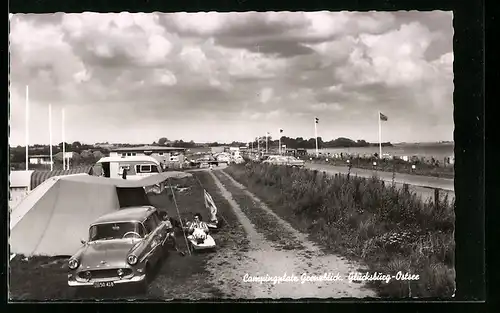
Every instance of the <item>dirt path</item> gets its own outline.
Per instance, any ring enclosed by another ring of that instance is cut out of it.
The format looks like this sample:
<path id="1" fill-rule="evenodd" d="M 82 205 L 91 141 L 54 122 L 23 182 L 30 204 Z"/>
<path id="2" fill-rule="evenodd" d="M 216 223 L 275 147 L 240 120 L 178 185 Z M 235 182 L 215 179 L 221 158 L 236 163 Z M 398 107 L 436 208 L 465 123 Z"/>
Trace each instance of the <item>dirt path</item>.
<path id="1" fill-rule="evenodd" d="M 248 251 L 235 254 L 228 251 L 224 253 L 219 253 L 210 262 L 214 277 L 219 276 L 219 281 L 220 288 L 229 288 L 223 292 L 237 298 L 328 298 L 351 297 L 376 297 L 375 293 L 359 283 L 348 281 L 349 272 L 361 271 L 359 266 L 334 255 L 326 255 L 314 244 L 307 239 L 305 235 L 299 232 L 275 214 L 260 200 L 243 186 L 221 171 L 209 172 L 225 199 L 228 201 L 246 232 L 249 240 L 249 247 Z M 286 245 L 279 240 L 271 240 L 270 232 L 277 229 L 283 237 L 288 237 L 292 241 L 300 244 L 291 249 L 286 249 Z M 241 193 L 245 193 L 254 205 L 241 206 L 246 204 L 241 200 Z M 306 280 L 326 275 L 329 279 L 321 281 L 306 281 Z M 256 228 L 256 221 L 260 226 L 265 219 L 270 229 Z M 248 281 L 253 279 L 268 280 L 261 283 Z M 226 262 L 224 267 L 219 266 L 220 262 Z M 237 192 L 239 201 L 235 200 Z M 277 282 L 280 278 L 286 281 Z M 252 216 L 253 222 L 247 217 Z"/>

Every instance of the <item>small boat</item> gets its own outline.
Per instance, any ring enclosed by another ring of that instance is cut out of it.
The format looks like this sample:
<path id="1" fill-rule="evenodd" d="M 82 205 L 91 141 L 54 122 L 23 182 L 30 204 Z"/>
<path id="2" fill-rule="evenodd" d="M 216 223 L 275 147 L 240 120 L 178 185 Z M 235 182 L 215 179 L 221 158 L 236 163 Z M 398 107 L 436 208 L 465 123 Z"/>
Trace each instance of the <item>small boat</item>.
<path id="1" fill-rule="evenodd" d="M 186 236 L 189 241 L 191 246 L 195 251 L 202 250 L 206 250 L 215 249 L 216 245 L 215 241 L 214 241 L 213 237 L 207 234 L 205 239 L 195 239 L 193 235 Z"/>
<path id="2" fill-rule="evenodd" d="M 208 222 L 207 225 L 211 232 L 212 231 L 217 231 L 220 227 L 220 223 L 217 221 L 210 221 L 212 222 Z"/>

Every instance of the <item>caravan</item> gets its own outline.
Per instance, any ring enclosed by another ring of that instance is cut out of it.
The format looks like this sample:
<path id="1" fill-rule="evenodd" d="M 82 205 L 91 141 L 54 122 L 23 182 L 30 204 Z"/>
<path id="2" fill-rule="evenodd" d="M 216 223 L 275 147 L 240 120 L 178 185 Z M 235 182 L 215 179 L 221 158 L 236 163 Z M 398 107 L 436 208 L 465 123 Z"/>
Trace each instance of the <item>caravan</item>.
<path id="1" fill-rule="evenodd" d="M 130 156 L 122 157 L 115 156 L 111 157 L 105 157 L 100 159 L 97 163 L 94 170 L 94 175 L 103 176 L 109 178 L 123 178 L 124 170 L 126 170 L 126 179 L 136 180 L 162 172 L 162 168 L 160 162 L 155 158 L 148 156 Z"/>

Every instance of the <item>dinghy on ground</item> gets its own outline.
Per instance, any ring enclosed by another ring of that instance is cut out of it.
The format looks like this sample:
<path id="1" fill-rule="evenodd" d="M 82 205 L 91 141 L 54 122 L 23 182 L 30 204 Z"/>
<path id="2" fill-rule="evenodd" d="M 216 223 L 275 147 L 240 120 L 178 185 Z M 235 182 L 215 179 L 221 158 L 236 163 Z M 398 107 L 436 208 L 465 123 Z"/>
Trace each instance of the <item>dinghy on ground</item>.
<path id="1" fill-rule="evenodd" d="M 211 236 L 207 234 L 205 239 L 197 239 L 192 235 L 186 236 L 189 241 L 192 249 L 196 251 L 205 250 L 212 250 L 216 248 L 216 244 L 212 236 Z"/>
<path id="2" fill-rule="evenodd" d="M 205 223 L 201 222 L 201 214 L 195 214 L 195 221 L 187 224 L 185 228 L 186 233 L 187 232 L 191 234 L 186 237 L 192 250 L 196 251 L 203 250 L 210 250 L 215 249 L 216 245 L 215 241 L 212 236 L 209 235 L 210 230 Z"/>

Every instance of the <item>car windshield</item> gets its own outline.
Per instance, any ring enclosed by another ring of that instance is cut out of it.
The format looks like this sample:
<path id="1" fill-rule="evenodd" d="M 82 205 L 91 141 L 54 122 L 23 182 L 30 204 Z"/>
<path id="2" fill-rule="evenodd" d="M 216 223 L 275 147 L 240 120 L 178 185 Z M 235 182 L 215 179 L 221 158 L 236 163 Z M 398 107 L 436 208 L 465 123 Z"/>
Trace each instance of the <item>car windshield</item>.
<path id="1" fill-rule="evenodd" d="M 135 222 L 122 222 L 118 223 L 110 223 L 94 225 L 90 228 L 90 241 L 103 240 L 122 239 L 128 232 L 127 238 L 139 238 L 144 236 L 144 230 L 142 224 Z"/>

